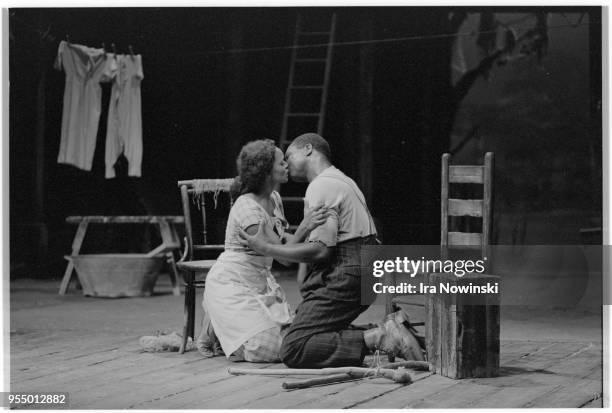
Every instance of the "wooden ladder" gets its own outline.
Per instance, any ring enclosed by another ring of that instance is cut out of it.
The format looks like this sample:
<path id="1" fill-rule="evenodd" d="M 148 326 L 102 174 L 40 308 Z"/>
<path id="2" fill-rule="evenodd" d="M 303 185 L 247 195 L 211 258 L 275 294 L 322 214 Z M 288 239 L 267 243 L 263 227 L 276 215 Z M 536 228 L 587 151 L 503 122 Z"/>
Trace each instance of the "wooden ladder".
<path id="1" fill-rule="evenodd" d="M 335 38 L 336 15 L 334 12 L 330 17 L 328 26 L 323 30 L 319 28 L 313 28 L 311 24 L 305 22 L 299 14 L 297 18 L 286 93 L 283 118 L 279 145 L 284 152 L 291 140 L 287 137 L 298 128 L 302 132 L 315 131 L 321 135 L 324 127 L 328 90 L 331 68 L 333 45 Z"/>

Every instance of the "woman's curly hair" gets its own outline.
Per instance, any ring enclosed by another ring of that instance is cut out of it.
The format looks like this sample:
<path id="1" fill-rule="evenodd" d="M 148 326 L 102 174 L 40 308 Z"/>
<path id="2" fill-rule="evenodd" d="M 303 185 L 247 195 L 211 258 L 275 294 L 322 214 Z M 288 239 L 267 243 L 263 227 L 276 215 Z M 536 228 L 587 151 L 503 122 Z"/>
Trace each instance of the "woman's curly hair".
<path id="1" fill-rule="evenodd" d="M 274 141 L 270 139 L 263 139 L 249 142 L 242 148 L 238 156 L 237 161 L 238 177 L 235 179 L 240 186 L 240 194 L 250 193 L 248 192 L 258 193 L 262 188 L 267 177 L 271 172 L 274 164 L 276 147 Z"/>

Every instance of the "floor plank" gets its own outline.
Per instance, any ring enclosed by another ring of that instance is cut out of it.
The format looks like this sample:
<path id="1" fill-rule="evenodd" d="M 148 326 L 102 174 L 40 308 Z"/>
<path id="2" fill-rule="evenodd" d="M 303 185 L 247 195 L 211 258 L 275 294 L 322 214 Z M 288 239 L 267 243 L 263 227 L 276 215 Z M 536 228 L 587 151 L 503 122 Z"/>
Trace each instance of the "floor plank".
<path id="1" fill-rule="evenodd" d="M 541 407 L 563 407 L 596 406 L 601 404 L 602 384 L 601 343 L 524 341 L 502 341 L 500 354 L 501 376 L 496 378 L 453 380 L 426 372 L 415 373 L 415 382 L 410 385 L 399 385 L 382 378 L 369 379 L 291 391 L 281 389 L 282 381 L 303 380 L 304 376 L 232 376 L 227 373 L 228 367 L 265 368 L 283 368 L 278 364 L 235 364 L 222 357 L 203 359 L 195 350 L 179 356 L 175 353 L 145 353 L 140 350 L 137 337 L 113 337 L 91 336 L 78 341 L 62 336 L 48 346 L 41 336 L 28 343 L 28 333 L 11 340 L 11 391 L 69 391 L 72 408 L 108 409 L 113 408 L 160 409 L 195 408 L 378 408 Z"/>
<path id="2" fill-rule="evenodd" d="M 455 380 L 438 375 L 432 375 L 424 380 L 418 381 L 410 385 L 398 388 L 375 399 L 364 401 L 354 407 L 362 409 L 370 409 L 405 408 L 412 407 L 413 404 L 417 404 L 427 399 L 429 396 L 456 384 Z"/>
<path id="3" fill-rule="evenodd" d="M 19 388 L 37 390 L 47 388 L 51 385 L 56 387 L 60 385 L 73 391 L 81 391 L 104 383 L 150 373 L 158 372 L 170 367 L 191 362 L 195 359 L 202 359 L 200 355 L 180 356 L 176 353 L 141 353 L 133 350 L 128 357 L 118 358 L 110 360 L 80 369 L 61 372 L 54 376 L 46 376 L 17 383 L 13 386 Z"/>
<path id="4" fill-rule="evenodd" d="M 413 383 L 409 385 L 394 383 L 388 379 L 382 378 L 365 379 L 354 383 L 353 385 L 328 396 L 324 399 L 300 404 L 298 408 L 340 409 L 351 408 L 357 406 L 361 407 L 362 404 L 368 401 L 375 400 L 389 393 L 405 387 L 409 387 L 422 380 L 424 381 L 433 374 L 429 372 L 413 372 Z"/>
<path id="5" fill-rule="evenodd" d="M 580 407 L 585 408 L 599 408 L 599 409 L 603 408 L 603 397 L 600 397 L 593 400 L 582 406 Z"/>
<path id="6" fill-rule="evenodd" d="M 502 347 L 501 377 L 493 378 L 453 380 L 436 375 L 425 380 L 423 384 L 417 383 L 393 391 L 383 395 L 370 402 L 359 404 L 358 408 L 427 408 L 431 407 L 442 408 L 483 407 L 518 407 L 546 393 L 554 391 L 572 380 L 579 379 L 580 376 L 564 377 L 561 373 L 576 364 L 581 365 L 586 375 L 593 377 L 593 370 L 601 367 L 601 349 L 591 343 L 541 343 L 526 342 L 512 347 L 513 351 L 508 351 L 508 345 Z"/>
<path id="7" fill-rule="evenodd" d="M 558 408 L 581 407 L 594 400 L 601 398 L 603 389 L 602 382 L 598 380 L 587 380 L 577 381 L 568 381 L 566 384 L 556 387 L 550 391 L 536 397 L 532 400 L 521 407 L 548 408 Z"/>
<path id="8" fill-rule="evenodd" d="M 151 408 L 161 409 L 168 408 L 178 409 L 185 408 L 212 408 L 216 400 L 222 397 L 234 395 L 252 386 L 259 385 L 268 382 L 273 384 L 276 377 L 262 376 L 232 376 L 225 371 L 214 380 L 208 383 L 201 383 L 194 386 L 183 392 L 175 394 L 169 394 L 158 402 L 151 406 Z"/>

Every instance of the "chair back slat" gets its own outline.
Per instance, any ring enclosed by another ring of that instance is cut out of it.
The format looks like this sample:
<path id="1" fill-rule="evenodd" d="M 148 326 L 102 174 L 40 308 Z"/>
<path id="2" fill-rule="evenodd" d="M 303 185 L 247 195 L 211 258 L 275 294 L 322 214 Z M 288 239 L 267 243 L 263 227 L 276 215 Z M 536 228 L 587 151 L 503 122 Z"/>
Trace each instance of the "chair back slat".
<path id="1" fill-rule="evenodd" d="M 448 246 L 482 246 L 482 233 L 475 233 L 453 232 L 448 232 Z"/>
<path id="2" fill-rule="evenodd" d="M 450 198 L 452 199 L 448 199 L 448 216 L 460 216 L 483 217 L 483 200 L 476 200 L 454 199 Z"/>
<path id="3" fill-rule="evenodd" d="M 466 183 L 483 184 L 484 180 L 484 174 L 482 166 L 477 166 L 467 165 L 463 166 L 451 165 L 449 168 L 449 183 Z"/>

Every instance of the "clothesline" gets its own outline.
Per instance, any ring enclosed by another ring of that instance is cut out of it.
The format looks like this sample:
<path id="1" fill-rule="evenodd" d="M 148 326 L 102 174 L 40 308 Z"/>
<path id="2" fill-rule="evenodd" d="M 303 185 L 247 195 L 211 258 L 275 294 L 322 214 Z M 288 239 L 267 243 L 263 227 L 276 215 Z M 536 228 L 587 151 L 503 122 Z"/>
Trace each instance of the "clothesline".
<path id="1" fill-rule="evenodd" d="M 302 49 L 332 46 L 347 46 L 386 43 L 411 41 L 430 40 L 447 38 L 472 36 L 482 34 L 492 34 L 497 33 L 497 30 L 485 30 L 481 31 L 474 31 L 455 33 L 444 33 L 429 35 L 419 35 L 378 39 L 346 41 L 342 42 L 330 42 L 302 45 L 292 45 L 265 47 L 212 50 L 188 53 L 181 53 L 181 57 L 192 56 L 199 56 L 261 52 Z M 547 30 L 570 27 L 575 28 L 581 26 L 588 26 L 589 23 L 570 23 L 561 25 L 547 26 Z M 51 37 L 48 29 L 45 33 Z M 40 34 L 42 30 L 34 30 Z M 16 19 L 22 23 L 26 24 L 18 19 Z"/>
<path id="2" fill-rule="evenodd" d="M 187 54 L 193 56 L 211 54 L 223 54 L 283 50 L 300 49 L 308 48 L 325 47 L 329 45 L 338 46 L 358 45 L 395 42 L 422 40 L 429 40 L 453 37 L 459 37 L 471 36 L 479 34 L 492 34 L 497 33 L 497 30 L 489 30 L 485 31 L 474 31 L 451 34 L 442 34 L 419 36 L 414 36 L 391 38 L 337 42 L 331 42 L 303 45 L 295 45 L 241 49 L 233 49 Z M 582 23 L 580 24 L 568 24 L 552 26 L 547 26 L 547 30 L 568 27 L 575 27 L 588 25 L 588 23 Z"/>

